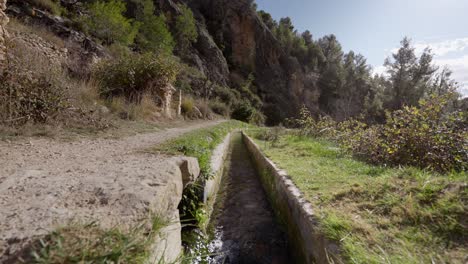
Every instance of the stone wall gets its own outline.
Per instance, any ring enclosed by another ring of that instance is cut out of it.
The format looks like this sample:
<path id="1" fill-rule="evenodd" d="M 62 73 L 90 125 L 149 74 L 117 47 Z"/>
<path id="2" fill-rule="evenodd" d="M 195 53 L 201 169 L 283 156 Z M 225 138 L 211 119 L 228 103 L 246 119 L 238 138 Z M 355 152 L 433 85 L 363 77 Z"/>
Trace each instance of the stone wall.
<path id="1" fill-rule="evenodd" d="M 205 184 L 204 188 L 203 201 L 206 206 L 208 210 L 208 215 L 210 216 L 215 202 L 217 194 L 219 190 L 224 171 L 224 164 L 227 156 L 230 149 L 231 143 L 232 133 L 236 132 L 231 132 L 224 138 L 223 142 L 216 147 L 211 157 L 210 162 L 210 167 L 213 175 Z"/>
<path id="2" fill-rule="evenodd" d="M 8 0 L 0 0 L 0 64 L 5 58 L 5 39 L 7 35 L 5 27 L 8 22 L 8 18 L 5 13 L 6 5 L 6 1 Z"/>
<path id="3" fill-rule="evenodd" d="M 243 140 L 260 175 L 260 179 L 276 215 L 285 226 L 294 256 L 298 263 L 316 263 L 320 264 L 337 263 L 343 263 L 340 253 L 340 249 L 337 243 L 326 238 L 320 230 L 318 219 L 314 211 L 312 204 L 305 199 L 300 191 L 295 185 L 285 171 L 281 170 L 261 152 L 260 148 L 247 136 L 243 133 Z"/>

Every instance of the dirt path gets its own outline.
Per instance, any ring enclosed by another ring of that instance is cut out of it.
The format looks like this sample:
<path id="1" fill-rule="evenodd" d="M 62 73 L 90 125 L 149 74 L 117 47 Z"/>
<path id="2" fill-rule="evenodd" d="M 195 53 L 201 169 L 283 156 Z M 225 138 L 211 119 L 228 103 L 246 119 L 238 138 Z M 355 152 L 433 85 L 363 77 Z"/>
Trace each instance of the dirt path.
<path id="1" fill-rule="evenodd" d="M 215 125 L 221 121 L 207 121 L 145 134 L 140 134 L 119 139 L 86 139 L 74 142 L 58 142 L 48 139 L 33 139 L 28 142 L 0 143 L 0 258 L 13 254 L 30 242 L 32 237 L 44 235 L 56 227 L 64 224 L 68 221 L 77 219 L 81 221 L 98 219 L 103 225 L 128 224 L 149 211 L 165 211 L 177 208 L 179 192 L 182 190 L 180 178 L 170 157 L 142 153 L 138 150 L 150 147 L 195 129 Z"/>

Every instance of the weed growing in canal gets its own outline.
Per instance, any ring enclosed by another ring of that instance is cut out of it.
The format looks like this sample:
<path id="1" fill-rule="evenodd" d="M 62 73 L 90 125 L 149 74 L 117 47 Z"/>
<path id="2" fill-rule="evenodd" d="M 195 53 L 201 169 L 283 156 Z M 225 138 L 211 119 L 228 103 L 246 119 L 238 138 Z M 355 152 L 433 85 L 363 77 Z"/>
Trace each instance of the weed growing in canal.
<path id="1" fill-rule="evenodd" d="M 150 248 L 161 229 L 169 224 L 168 220 L 156 215 L 152 214 L 139 224 L 126 230 L 117 227 L 106 229 L 100 227 L 98 223 L 92 222 L 87 224 L 73 223 L 57 229 L 33 246 L 32 255 L 29 263 L 137 263 L 145 263 L 150 256 Z"/>

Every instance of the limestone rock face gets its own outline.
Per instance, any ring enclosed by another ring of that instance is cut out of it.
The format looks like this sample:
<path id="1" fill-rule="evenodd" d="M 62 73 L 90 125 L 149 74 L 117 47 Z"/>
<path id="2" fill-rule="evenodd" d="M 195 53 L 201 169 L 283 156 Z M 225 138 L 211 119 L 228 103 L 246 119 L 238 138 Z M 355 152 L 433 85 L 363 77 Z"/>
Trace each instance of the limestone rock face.
<path id="1" fill-rule="evenodd" d="M 5 39 L 7 35 L 5 27 L 8 22 L 9 21 L 7 16 L 4 11 L 5 11 L 6 7 L 6 0 L 0 0 L 0 63 L 4 60 L 5 56 Z"/>
<path id="2" fill-rule="evenodd" d="M 246 77 L 252 72 L 255 77 L 255 84 L 258 89 L 258 93 L 264 103 L 264 111 L 268 118 L 268 123 L 274 124 L 296 114 L 302 105 L 306 105 L 311 111 L 318 111 L 318 102 L 319 90 L 317 86 L 318 75 L 305 71 L 295 58 L 290 57 L 285 53 L 272 33 L 258 16 L 251 6 L 251 1 L 245 0 L 232 1 L 228 0 L 191 0 L 186 2 L 193 10 L 196 18 L 205 25 L 219 52 L 207 52 L 216 48 L 207 48 L 199 42 L 194 46 L 207 66 L 207 77 L 216 82 L 221 78 L 211 78 L 215 75 L 224 75 L 227 81 L 233 73 Z M 229 66 L 229 70 L 220 70 L 213 74 L 212 68 L 219 69 L 219 65 L 224 65 L 226 60 Z M 218 54 L 221 50 L 224 55 L 222 59 L 212 54 Z M 203 30 L 199 30 L 203 35 L 207 35 Z"/>
<path id="3" fill-rule="evenodd" d="M 225 45 L 225 56 L 230 58 L 231 71 L 248 72 L 254 73 L 259 93 L 265 103 L 264 110 L 270 123 L 276 123 L 287 117 L 295 115 L 300 107 L 305 104 L 312 109 L 317 105 L 312 95 L 317 92 L 316 81 L 305 73 L 295 58 L 291 58 L 284 52 L 279 43 L 268 28 L 263 23 L 251 6 L 251 1 L 243 0 L 236 1 L 224 0 L 204 0 L 201 9 L 210 26 L 209 29 L 214 36 L 218 36 L 216 42 Z"/>
<path id="4" fill-rule="evenodd" d="M 228 85 L 229 81 L 229 68 L 228 63 L 218 44 L 214 40 L 212 34 L 207 29 L 204 18 L 197 9 L 193 7 L 192 3 L 186 3 L 191 5 L 195 17 L 197 21 L 196 23 L 198 34 L 197 40 L 184 56 L 186 59 L 210 80 L 221 85 Z M 177 4 L 178 0 L 157 0 L 156 2 L 161 10 L 162 10 L 166 13 L 168 12 L 176 16 L 182 14 Z M 195 5 L 199 1 L 193 1 Z"/>

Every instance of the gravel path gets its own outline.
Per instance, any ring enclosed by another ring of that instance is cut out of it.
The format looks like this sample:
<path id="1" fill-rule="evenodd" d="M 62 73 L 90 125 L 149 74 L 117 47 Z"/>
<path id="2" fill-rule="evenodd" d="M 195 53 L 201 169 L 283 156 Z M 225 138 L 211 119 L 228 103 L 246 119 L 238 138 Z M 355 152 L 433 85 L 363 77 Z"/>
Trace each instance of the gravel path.
<path id="1" fill-rule="evenodd" d="M 44 138 L 34 139 L 28 142 L 0 142 L 0 264 L 8 257 L 15 254 L 33 240 L 70 221 L 84 221 L 97 219 L 103 226 L 130 225 L 149 211 L 166 212 L 177 208 L 182 189 L 180 172 L 171 157 L 141 153 L 139 150 L 150 147 L 195 129 L 215 125 L 221 121 L 206 121 L 146 134 L 140 134 L 119 139 L 89 139 L 73 142 L 59 142 Z"/>

